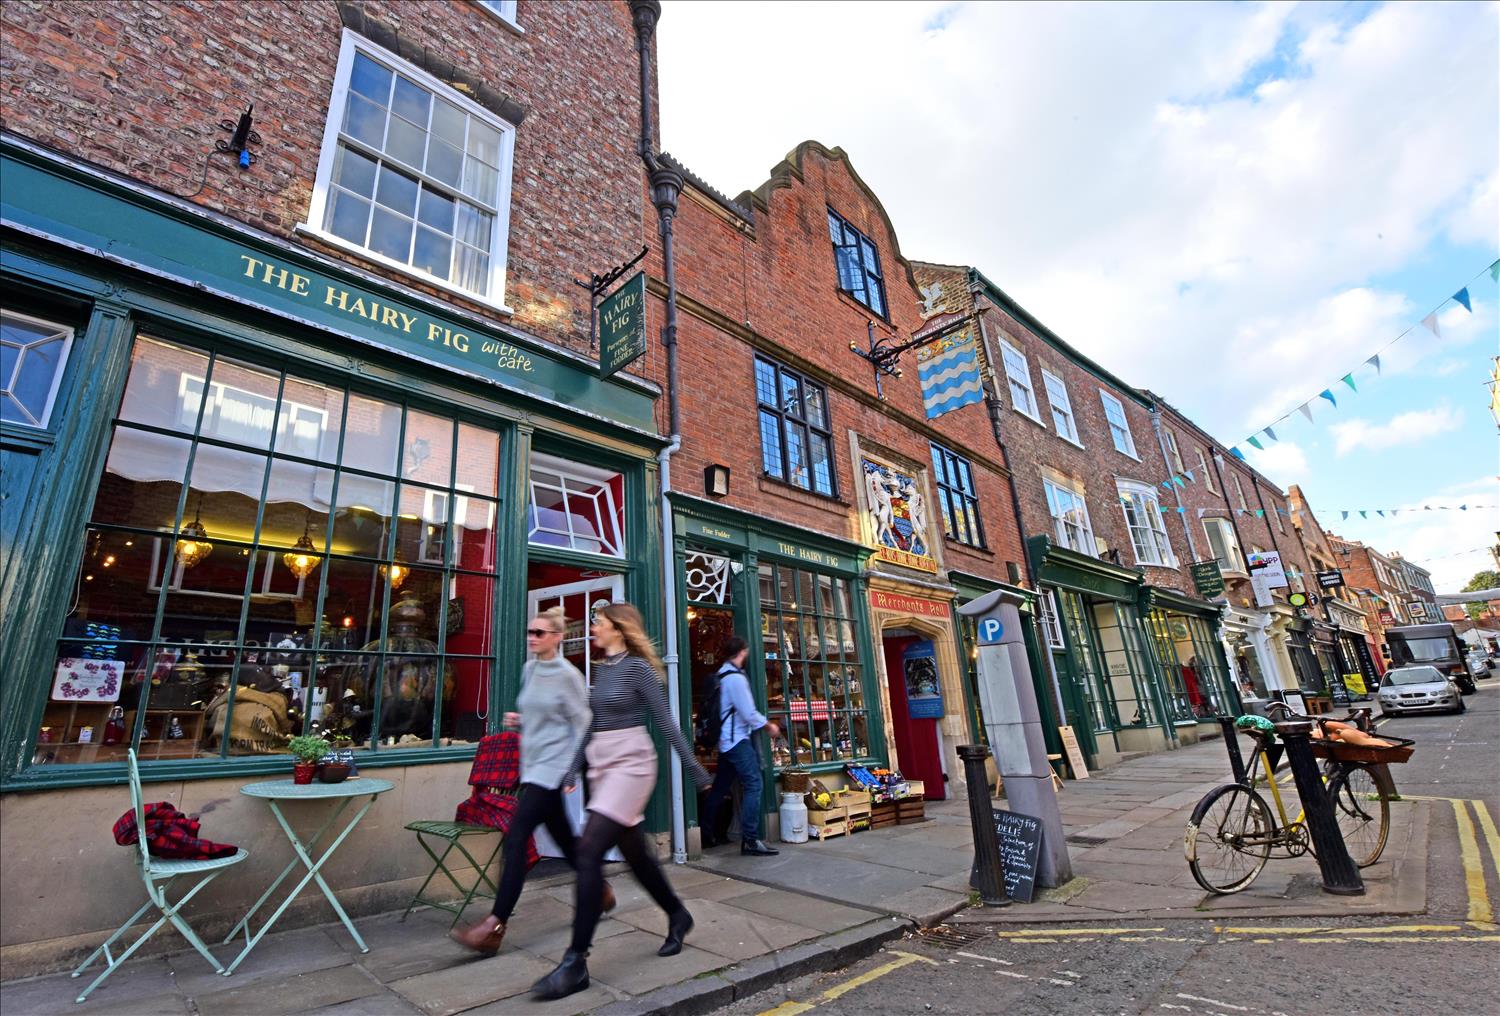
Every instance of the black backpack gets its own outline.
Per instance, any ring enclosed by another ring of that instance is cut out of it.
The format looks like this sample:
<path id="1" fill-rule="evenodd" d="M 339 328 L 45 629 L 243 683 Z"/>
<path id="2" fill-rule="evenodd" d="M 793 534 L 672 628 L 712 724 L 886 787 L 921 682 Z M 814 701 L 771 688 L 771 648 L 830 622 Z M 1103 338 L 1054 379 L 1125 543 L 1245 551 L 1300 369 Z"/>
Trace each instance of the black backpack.
<path id="1" fill-rule="evenodd" d="M 697 747 L 706 752 L 717 752 L 724 719 L 728 714 L 722 711 L 720 673 L 716 671 L 711 680 L 711 686 L 694 723 L 694 742 Z"/>

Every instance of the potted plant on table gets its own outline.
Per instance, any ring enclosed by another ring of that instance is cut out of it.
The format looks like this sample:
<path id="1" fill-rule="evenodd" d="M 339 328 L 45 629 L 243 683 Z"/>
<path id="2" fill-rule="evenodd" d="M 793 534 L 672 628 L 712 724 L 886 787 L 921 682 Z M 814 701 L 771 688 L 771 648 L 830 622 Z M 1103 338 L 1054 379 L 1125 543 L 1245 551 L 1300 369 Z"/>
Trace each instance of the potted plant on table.
<path id="1" fill-rule="evenodd" d="M 290 738 L 287 746 L 288 750 L 296 759 L 293 769 L 293 779 L 295 784 L 304 785 L 312 783 L 318 761 L 328 752 L 328 743 L 323 737 L 312 735 L 301 735 Z"/>

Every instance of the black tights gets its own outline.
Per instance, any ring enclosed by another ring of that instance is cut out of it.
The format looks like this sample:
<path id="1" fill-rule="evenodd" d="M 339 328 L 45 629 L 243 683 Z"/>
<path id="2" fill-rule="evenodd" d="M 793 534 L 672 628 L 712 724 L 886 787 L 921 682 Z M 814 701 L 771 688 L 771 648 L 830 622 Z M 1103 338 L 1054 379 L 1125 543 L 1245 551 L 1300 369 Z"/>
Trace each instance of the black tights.
<path id="1" fill-rule="evenodd" d="M 564 808 L 563 791 L 530 784 L 522 784 L 517 807 L 505 837 L 502 849 L 503 862 L 497 893 L 492 912 L 502 923 L 509 920 L 523 887 L 528 871 L 528 845 L 535 829 L 543 824 L 567 860 L 574 868 L 578 867 L 575 838 Z"/>
<path id="2" fill-rule="evenodd" d="M 637 881 L 669 916 L 683 909 L 682 903 L 672 890 L 653 853 L 648 847 L 639 825 L 624 826 L 598 813 L 590 812 L 586 825 L 577 843 L 577 873 L 575 893 L 575 913 L 571 949 L 585 956 L 588 952 L 602 912 L 603 858 L 610 848 L 617 845 Z"/>

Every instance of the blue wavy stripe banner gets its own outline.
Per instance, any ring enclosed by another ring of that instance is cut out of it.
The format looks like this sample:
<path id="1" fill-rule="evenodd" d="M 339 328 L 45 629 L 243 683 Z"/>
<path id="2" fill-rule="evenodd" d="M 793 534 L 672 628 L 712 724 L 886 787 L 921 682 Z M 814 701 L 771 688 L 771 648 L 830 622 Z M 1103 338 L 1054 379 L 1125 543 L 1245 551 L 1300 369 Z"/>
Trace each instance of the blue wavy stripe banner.
<path id="1" fill-rule="evenodd" d="M 931 419 L 964 406 L 982 401 L 983 391 L 976 348 L 972 330 L 966 329 L 955 336 L 940 341 L 918 353 L 918 372 L 927 417 Z"/>

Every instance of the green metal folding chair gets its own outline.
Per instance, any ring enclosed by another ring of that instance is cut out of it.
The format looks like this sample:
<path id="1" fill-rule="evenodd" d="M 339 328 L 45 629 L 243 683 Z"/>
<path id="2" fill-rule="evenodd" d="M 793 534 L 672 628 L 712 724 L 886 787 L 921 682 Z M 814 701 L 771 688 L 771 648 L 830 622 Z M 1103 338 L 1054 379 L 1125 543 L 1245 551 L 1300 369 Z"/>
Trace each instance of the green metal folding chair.
<path id="1" fill-rule="evenodd" d="M 180 914 L 181 909 L 201 890 L 226 869 L 247 859 L 249 852 L 241 848 L 232 856 L 206 860 L 186 860 L 154 858 L 149 854 L 138 766 L 134 750 L 127 750 L 131 803 L 135 814 L 138 833 L 138 866 L 149 900 L 73 972 L 72 977 L 78 977 L 102 954 L 105 960 L 105 968 L 74 1000 L 82 1004 L 94 989 L 133 955 L 166 923 L 170 922 L 213 967 L 218 974 L 225 970 Z M 113 955 L 110 948 L 153 908 L 161 912 L 156 921 L 118 956 Z M 169 893 L 177 879 L 194 875 L 204 876 L 175 902 L 170 902 Z"/>
<path id="2" fill-rule="evenodd" d="M 419 843 L 433 861 L 434 866 L 399 919 L 403 922 L 413 909 L 423 906 L 454 913 L 451 929 L 475 897 L 494 898 L 499 889 L 489 874 L 503 843 L 503 836 L 494 828 L 451 821 L 423 820 L 406 824 L 405 829 L 416 832 Z M 488 857 L 482 864 L 461 842 L 463 837 L 484 834 L 496 836 L 496 844 Z M 460 900 L 454 901 L 422 895 L 440 871 L 460 894 Z M 447 866 L 447 859 L 453 850 L 458 851 L 476 874 L 472 884 L 465 886 Z M 440 844 L 444 845 L 440 854 L 433 849 Z"/>

